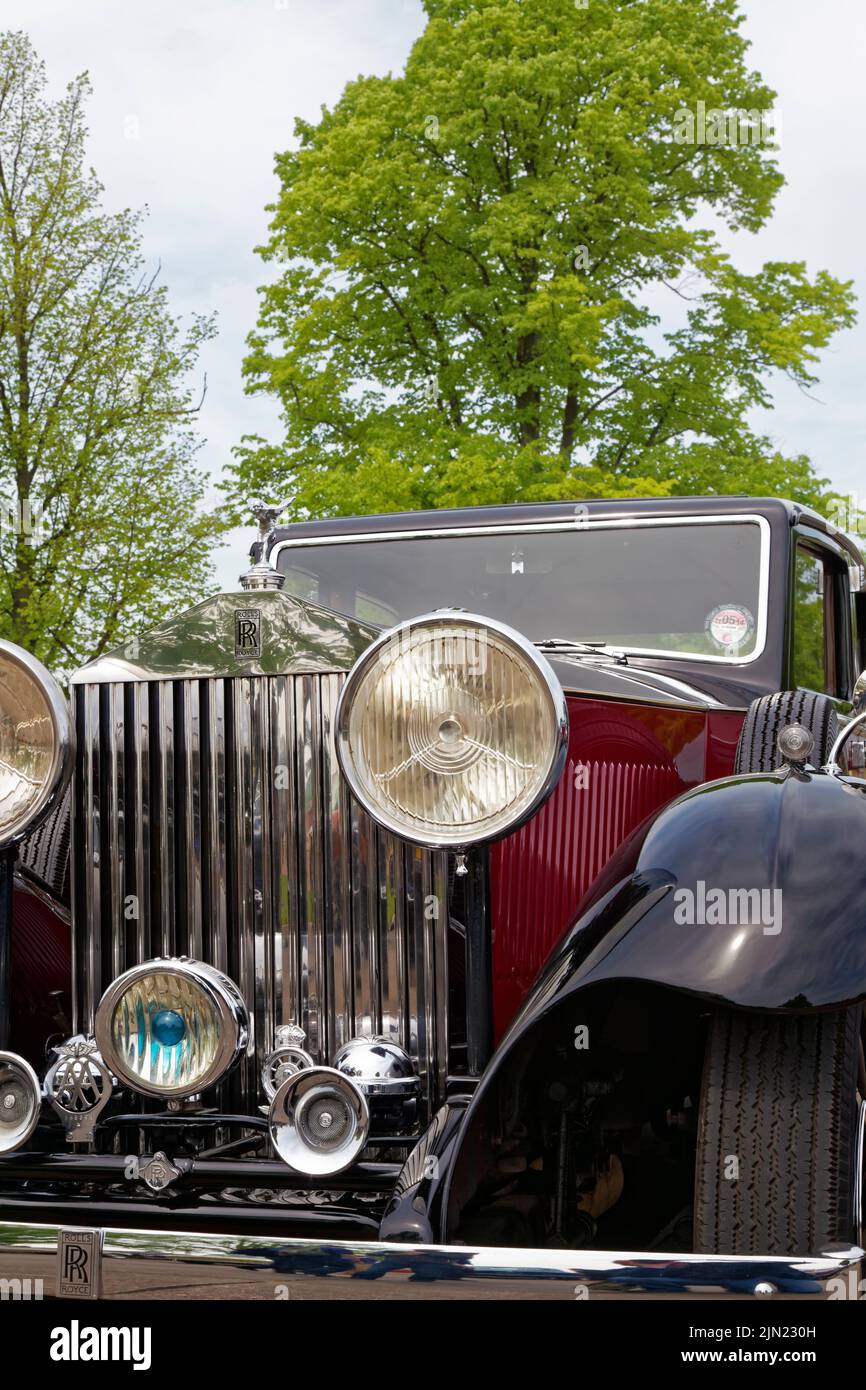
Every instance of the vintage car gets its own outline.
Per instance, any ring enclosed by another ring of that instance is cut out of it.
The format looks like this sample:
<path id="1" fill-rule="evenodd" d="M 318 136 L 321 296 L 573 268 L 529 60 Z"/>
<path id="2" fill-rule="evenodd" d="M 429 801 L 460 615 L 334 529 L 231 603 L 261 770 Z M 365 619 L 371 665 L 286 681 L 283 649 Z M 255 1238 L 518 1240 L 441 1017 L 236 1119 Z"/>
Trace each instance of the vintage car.
<path id="1" fill-rule="evenodd" d="M 71 1296 L 286 1297 L 330 1287 L 331 1296 L 493 1296 L 503 1292 L 561 1297 L 695 1292 L 828 1296 L 858 1274 L 863 1244 L 866 950 L 866 680 L 866 577 L 860 551 L 819 516 L 786 501 L 725 497 L 534 504 L 277 525 L 280 509 L 258 506 L 259 537 L 238 591 L 214 596 L 74 673 L 67 698 L 47 670 L 17 646 L 0 644 L 0 1278 L 43 1278 L 45 1290 Z"/>

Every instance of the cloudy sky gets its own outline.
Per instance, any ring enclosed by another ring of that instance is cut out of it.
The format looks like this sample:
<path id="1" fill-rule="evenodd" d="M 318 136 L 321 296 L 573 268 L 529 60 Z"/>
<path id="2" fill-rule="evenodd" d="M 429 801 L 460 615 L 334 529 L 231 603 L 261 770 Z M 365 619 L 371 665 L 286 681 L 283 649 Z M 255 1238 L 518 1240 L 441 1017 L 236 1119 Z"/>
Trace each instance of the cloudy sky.
<path id="1" fill-rule="evenodd" d="M 267 273 L 252 249 L 266 234 L 265 205 L 274 198 L 273 153 L 290 145 L 295 115 L 314 120 L 321 104 L 335 103 L 346 81 L 362 73 L 398 72 L 424 21 L 420 0 L 73 0 L 1 0 L 2 27 L 26 29 L 47 65 L 52 88 L 60 89 L 71 76 L 87 68 L 95 90 L 89 112 L 91 160 L 106 187 L 107 207 L 149 205 L 144 252 L 152 264 L 159 261 L 178 313 L 217 311 L 220 333 L 201 361 L 209 382 L 200 425 L 207 442 L 201 459 L 216 474 L 243 432 L 279 437 L 276 408 L 266 400 L 244 397 L 239 376 L 244 339 L 256 316 L 256 289 Z M 754 64 L 778 93 L 782 166 L 788 180 L 771 225 L 756 237 L 742 236 L 735 246 L 738 263 L 749 270 L 770 259 L 800 259 L 856 281 L 863 306 L 866 295 L 866 3 L 854 0 L 742 0 Z M 821 473 L 865 504 L 866 308 L 863 324 L 836 339 L 822 362 L 820 387 L 810 399 L 785 382 L 778 385 L 775 410 L 758 423 L 788 453 L 807 452 Z M 242 532 L 217 559 L 218 578 L 232 584 L 249 535 Z"/>

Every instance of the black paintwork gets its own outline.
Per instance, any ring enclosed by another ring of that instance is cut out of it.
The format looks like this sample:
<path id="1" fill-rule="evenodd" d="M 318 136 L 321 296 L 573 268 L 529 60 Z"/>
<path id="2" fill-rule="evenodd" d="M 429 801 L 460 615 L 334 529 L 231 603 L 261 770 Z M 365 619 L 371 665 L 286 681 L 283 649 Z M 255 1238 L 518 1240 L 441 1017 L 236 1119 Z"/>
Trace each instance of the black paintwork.
<path id="1" fill-rule="evenodd" d="M 856 1003 L 866 999 L 866 783 L 786 768 L 780 772 L 725 779 L 691 790 L 648 821 L 620 849 L 576 921 L 552 955 L 497 1050 L 473 1098 L 461 1135 L 450 1154 L 453 1173 L 462 1142 L 508 1060 L 529 1045 L 534 1028 L 579 992 L 606 981 L 639 981 L 658 984 L 727 1006 L 798 1013 Z M 707 889 L 781 891 L 780 930 L 772 923 L 683 923 L 674 914 L 683 908 L 679 890 L 697 892 L 700 881 Z"/>

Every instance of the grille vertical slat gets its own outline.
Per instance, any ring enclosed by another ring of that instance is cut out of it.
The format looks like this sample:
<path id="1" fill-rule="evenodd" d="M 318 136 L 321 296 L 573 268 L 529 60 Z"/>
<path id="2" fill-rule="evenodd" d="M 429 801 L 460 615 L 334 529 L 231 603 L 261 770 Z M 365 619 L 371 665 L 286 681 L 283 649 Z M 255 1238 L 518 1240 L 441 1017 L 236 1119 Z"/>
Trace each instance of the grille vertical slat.
<path id="1" fill-rule="evenodd" d="M 300 995 L 297 964 L 297 938 L 292 926 L 298 919 L 297 847 L 293 831 L 295 786 L 293 737 L 294 711 L 290 685 L 284 677 L 274 677 L 269 682 L 272 771 L 271 820 L 271 899 L 275 926 L 272 945 L 273 997 L 274 1018 L 280 1020 L 297 1019 L 300 1012 Z"/>
<path id="2" fill-rule="evenodd" d="M 173 682 L 161 681 L 158 686 L 157 697 L 158 723 L 160 738 L 157 747 L 158 798 L 157 803 L 157 826 L 159 862 L 152 866 L 152 877 L 159 885 L 160 914 L 159 919 L 159 948 L 157 954 L 168 956 L 176 954 L 174 897 L 175 875 L 175 809 L 174 786 L 175 756 L 174 723 L 174 695 Z"/>
<path id="3" fill-rule="evenodd" d="M 125 719 L 123 685 L 114 684 L 109 687 L 108 702 L 106 803 L 109 853 L 110 909 L 109 928 L 113 974 L 118 975 L 126 968 L 126 904 L 125 772 L 124 741 Z"/>
<path id="4" fill-rule="evenodd" d="M 336 761 L 334 722 L 343 676 L 327 674 L 82 686 L 76 695 L 80 743 L 73 800 L 76 1026 L 90 1029 L 100 994 L 121 970 L 158 955 L 187 951 L 232 975 L 245 997 L 251 1017 L 250 1045 L 237 1073 L 222 1088 L 216 1103 L 253 1114 L 262 1100 L 259 1069 L 280 1024 L 297 1020 L 307 1033 L 306 1047 L 318 1062 L 330 1063 L 338 1046 L 357 1034 L 390 1036 L 410 1049 L 417 1063 L 428 1108 L 442 1096 L 447 1067 L 446 869 L 444 857 L 410 848 L 376 827 L 350 797 Z M 138 915 L 126 918 L 123 905 L 132 894 Z"/>
<path id="5" fill-rule="evenodd" d="M 131 825 L 134 841 L 132 849 L 135 867 L 136 927 L 136 960 L 146 959 L 149 953 L 149 926 L 151 918 L 150 864 L 152 827 L 150 761 L 150 729 L 148 689 L 146 685 L 137 685 L 132 692 L 134 719 L 132 738 L 135 771 L 132 789 L 133 813 Z"/>
<path id="6" fill-rule="evenodd" d="M 202 892 L 203 854 L 201 816 L 201 736 L 199 690 L 198 681 L 183 681 L 183 740 L 185 793 L 183 834 L 184 860 L 181 870 L 185 884 L 186 936 L 188 954 L 200 960 L 203 949 Z"/>
<path id="7" fill-rule="evenodd" d="M 206 892 L 207 906 L 205 940 L 207 960 L 223 971 L 227 971 L 227 893 L 226 727 L 224 681 L 217 680 L 203 685 L 207 708 L 207 732 L 203 754 L 206 790 L 206 805 L 202 818 L 206 825 L 207 883 Z"/>
<path id="8" fill-rule="evenodd" d="M 353 938 L 354 1032 L 359 1035 L 375 1033 L 378 1022 L 378 946 L 376 926 L 378 917 L 376 866 L 376 839 L 368 815 L 353 801 L 350 808 L 350 834 L 352 869 L 352 914 L 354 926 Z"/>
<path id="9" fill-rule="evenodd" d="M 324 834 L 323 838 L 325 885 L 329 929 L 326 935 L 327 955 L 326 968 L 328 1040 L 330 1056 L 354 1034 L 352 1023 L 354 1012 L 352 981 L 351 890 L 349 856 L 350 846 L 345 836 L 330 834 L 330 827 L 348 825 L 348 791 L 339 770 L 334 745 L 335 717 L 340 688 L 338 678 L 332 675 L 322 678 L 321 691 Z"/>
<path id="10" fill-rule="evenodd" d="M 324 1034 L 322 1011 L 323 962 L 321 949 L 324 926 L 322 896 L 320 777 L 317 736 L 314 740 L 313 731 L 318 728 L 318 690 L 312 678 L 304 676 L 296 682 L 297 823 L 299 842 L 299 882 L 300 916 L 298 926 L 301 996 L 301 1025 L 305 1030 L 310 1051 L 316 1056 L 327 1055 L 327 1040 Z"/>

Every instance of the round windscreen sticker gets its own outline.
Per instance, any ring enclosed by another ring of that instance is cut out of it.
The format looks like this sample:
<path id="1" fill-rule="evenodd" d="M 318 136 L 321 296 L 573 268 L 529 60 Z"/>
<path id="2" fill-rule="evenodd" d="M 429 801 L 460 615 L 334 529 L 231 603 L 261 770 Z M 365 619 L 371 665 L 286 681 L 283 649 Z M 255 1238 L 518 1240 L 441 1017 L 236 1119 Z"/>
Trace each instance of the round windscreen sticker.
<path id="1" fill-rule="evenodd" d="M 733 605 L 721 605 L 712 610 L 706 619 L 706 629 L 713 642 L 721 649 L 734 654 L 748 641 L 754 631 L 755 624 L 752 613 L 745 607 Z"/>

